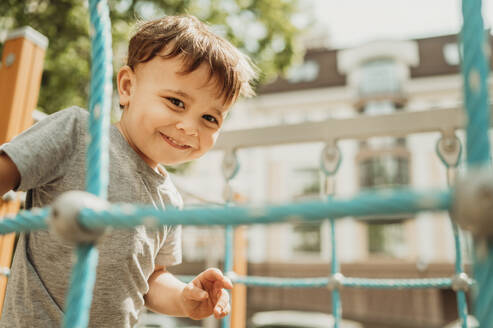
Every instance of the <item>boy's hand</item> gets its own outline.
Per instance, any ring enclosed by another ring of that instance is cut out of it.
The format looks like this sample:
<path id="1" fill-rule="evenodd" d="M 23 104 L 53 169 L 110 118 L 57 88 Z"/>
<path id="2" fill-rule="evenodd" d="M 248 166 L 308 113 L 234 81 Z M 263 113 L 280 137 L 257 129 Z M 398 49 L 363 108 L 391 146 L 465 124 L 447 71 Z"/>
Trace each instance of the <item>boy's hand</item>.
<path id="1" fill-rule="evenodd" d="M 224 289 L 232 289 L 233 286 L 229 278 L 225 277 L 219 269 L 208 269 L 201 273 L 184 288 L 181 297 L 183 310 L 186 315 L 191 318 L 197 320 L 205 318 L 213 314 L 216 319 L 222 318 L 230 313 L 229 295 Z"/>

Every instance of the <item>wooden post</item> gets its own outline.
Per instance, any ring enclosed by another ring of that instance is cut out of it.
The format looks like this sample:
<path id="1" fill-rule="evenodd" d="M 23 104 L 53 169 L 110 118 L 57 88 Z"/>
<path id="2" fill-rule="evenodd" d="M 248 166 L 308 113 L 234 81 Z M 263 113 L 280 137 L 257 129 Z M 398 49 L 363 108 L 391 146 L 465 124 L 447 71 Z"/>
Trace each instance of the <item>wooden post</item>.
<path id="1" fill-rule="evenodd" d="M 245 328 L 246 324 L 246 316 L 247 304 L 246 300 L 247 294 L 247 287 L 244 285 L 235 285 L 232 292 L 232 300 L 231 323 L 232 328 Z M 234 259 L 233 270 L 236 274 L 244 276 L 247 275 L 247 240 L 245 236 L 246 230 L 246 226 L 240 226 L 235 229 L 234 240 Z"/>
<path id="2" fill-rule="evenodd" d="M 10 141 L 15 136 L 33 124 L 32 113 L 37 103 L 42 73 L 45 50 L 48 44 L 48 38 L 28 26 L 8 33 L 4 45 L 0 70 L 0 144 Z M 15 240 L 15 234 L 0 236 L 0 267 L 10 268 Z M 6 215 L 12 215 L 18 212 L 20 205 L 18 198 L 13 197 L 17 199 L 5 201 L 0 199 L 0 218 Z M 3 307 L 7 281 L 7 277 L 0 275 L 0 314 Z"/>

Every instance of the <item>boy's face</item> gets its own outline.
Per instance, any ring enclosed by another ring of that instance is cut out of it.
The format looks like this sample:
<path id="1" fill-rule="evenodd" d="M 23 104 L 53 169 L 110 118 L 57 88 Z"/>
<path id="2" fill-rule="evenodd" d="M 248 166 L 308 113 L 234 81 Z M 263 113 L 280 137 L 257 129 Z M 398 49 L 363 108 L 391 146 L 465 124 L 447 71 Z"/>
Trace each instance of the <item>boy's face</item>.
<path id="1" fill-rule="evenodd" d="M 128 66 L 123 66 L 118 75 L 118 89 L 120 97 L 120 104 L 125 107 L 120 121 L 117 125 L 120 130 L 133 149 L 153 168 L 159 163 L 170 165 L 189 161 L 200 157 L 212 148 L 216 140 L 228 108 L 217 95 L 217 89 L 213 79 L 209 80 L 209 70 L 204 64 L 196 70 L 186 75 L 180 73 L 183 68 L 181 59 L 177 57 L 166 59 L 156 56 L 150 61 L 137 65 L 133 72 Z"/>

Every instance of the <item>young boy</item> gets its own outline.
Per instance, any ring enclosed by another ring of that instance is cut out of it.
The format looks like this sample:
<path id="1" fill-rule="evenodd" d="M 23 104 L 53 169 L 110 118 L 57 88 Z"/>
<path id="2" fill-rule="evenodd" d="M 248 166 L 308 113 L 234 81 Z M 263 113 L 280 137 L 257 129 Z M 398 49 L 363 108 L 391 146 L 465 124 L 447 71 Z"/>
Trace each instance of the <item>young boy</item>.
<path id="1" fill-rule="evenodd" d="M 255 74 L 247 58 L 225 40 L 213 34 L 198 20 L 191 16 L 167 17 L 143 24 L 129 42 L 127 65 L 120 68 L 117 79 L 120 106 L 123 111 L 121 120 L 110 129 L 110 168 L 109 201 L 149 204 L 162 208 L 168 206 L 181 207 L 181 200 L 162 164 L 171 165 L 193 160 L 203 155 L 212 148 L 228 110 L 240 94 L 249 96 L 253 93 L 250 84 Z M 232 283 L 218 269 L 207 269 L 188 284 L 182 283 L 167 271 L 167 267 L 181 262 L 180 227 L 166 226 L 155 230 L 139 226 L 128 230 L 115 230 L 104 236 L 98 244 L 100 253 L 89 323 L 91 327 L 133 327 L 144 306 L 161 313 L 200 319 L 213 314 L 217 318 L 224 317 L 230 311 L 228 295 L 223 288 L 232 289 Z M 28 191 L 27 207 L 47 207 L 52 200 L 65 191 L 85 189 L 85 160 L 88 135 L 87 128 L 88 115 L 86 111 L 73 107 L 53 114 L 10 142 L 0 147 L 0 196 L 11 189 Z M 60 240 L 51 231 L 38 231 L 21 234 L 14 257 L 0 327 L 56 327 L 61 325 L 72 262 L 73 247 Z"/>

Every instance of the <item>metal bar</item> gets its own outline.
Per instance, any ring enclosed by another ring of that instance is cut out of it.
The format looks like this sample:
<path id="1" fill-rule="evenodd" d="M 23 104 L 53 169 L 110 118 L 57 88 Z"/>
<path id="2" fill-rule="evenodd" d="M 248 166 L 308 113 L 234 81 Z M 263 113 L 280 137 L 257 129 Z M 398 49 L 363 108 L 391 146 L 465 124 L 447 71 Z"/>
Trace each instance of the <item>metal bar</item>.
<path id="1" fill-rule="evenodd" d="M 213 150 L 229 150 L 233 149 L 299 143 L 318 142 L 332 140 L 357 139 L 363 139 L 386 136 L 401 137 L 417 133 L 436 132 L 446 130 L 465 128 L 466 122 L 463 108 L 450 108 L 413 112 L 400 112 L 386 115 L 370 116 L 362 115 L 357 117 L 344 119 L 329 119 L 319 122 L 311 122 L 296 124 L 227 131 L 222 132 Z"/>

